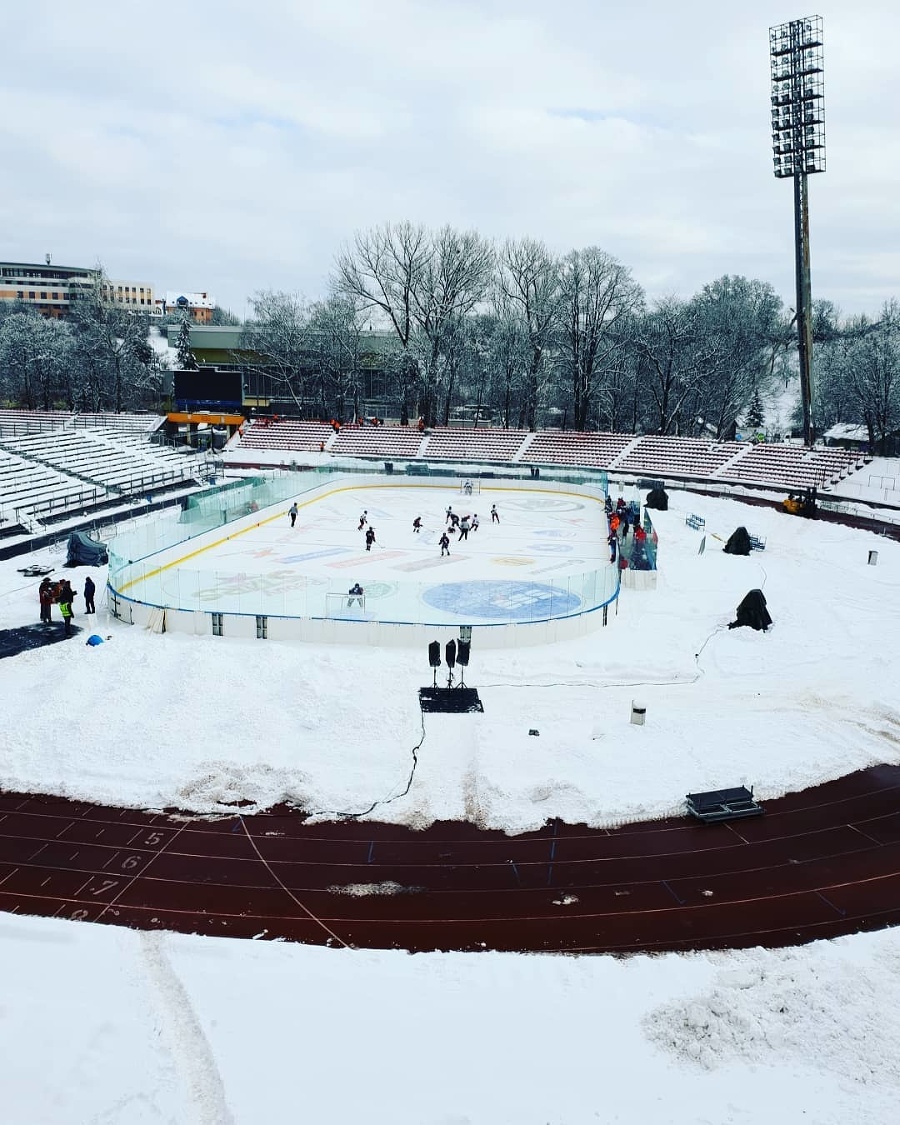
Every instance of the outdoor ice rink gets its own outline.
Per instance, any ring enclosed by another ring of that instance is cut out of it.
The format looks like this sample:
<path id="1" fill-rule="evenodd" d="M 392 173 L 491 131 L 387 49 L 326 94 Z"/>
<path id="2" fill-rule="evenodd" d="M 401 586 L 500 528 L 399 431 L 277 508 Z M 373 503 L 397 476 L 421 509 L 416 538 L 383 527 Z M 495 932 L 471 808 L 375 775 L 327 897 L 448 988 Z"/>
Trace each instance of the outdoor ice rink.
<path id="1" fill-rule="evenodd" d="M 501 624 L 569 616 L 601 605 L 615 584 L 615 569 L 609 565 L 605 513 L 599 500 L 573 492 L 491 488 L 468 497 L 455 481 L 446 487 L 407 484 L 347 487 L 321 497 L 299 496 L 297 526 L 290 527 L 289 502 L 259 511 L 258 523 L 211 532 L 210 545 L 199 548 L 184 544 L 128 590 L 134 598 L 167 606 L 223 612 L 445 624 Z M 477 515 L 481 526 L 464 541 L 450 534 L 450 556 L 442 556 L 439 542 L 448 506 L 460 515 Z M 346 592 L 357 582 L 365 589 L 365 607 L 347 605 Z M 359 519 L 365 510 L 377 537 L 368 552 Z M 497 505 L 500 523 L 491 522 L 491 505 Z M 423 528 L 416 534 L 412 520 L 421 515 Z"/>

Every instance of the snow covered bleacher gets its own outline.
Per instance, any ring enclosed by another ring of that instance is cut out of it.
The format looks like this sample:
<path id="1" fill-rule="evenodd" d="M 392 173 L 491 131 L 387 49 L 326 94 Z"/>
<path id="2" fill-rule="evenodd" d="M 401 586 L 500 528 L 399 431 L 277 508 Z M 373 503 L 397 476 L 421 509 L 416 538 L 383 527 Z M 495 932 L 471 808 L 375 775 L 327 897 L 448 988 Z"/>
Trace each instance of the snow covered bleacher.
<path id="1" fill-rule="evenodd" d="M 429 460 L 488 462 L 513 462 L 520 448 L 528 435 L 527 431 L 486 428 L 471 429 L 435 428 L 430 431 L 422 456 Z"/>
<path id="2" fill-rule="evenodd" d="M 562 466 L 608 468 L 613 462 L 634 440 L 634 435 L 598 432 L 584 433 L 557 431 L 537 431 L 521 457 L 522 462 L 540 464 L 553 464 Z"/>
<path id="3" fill-rule="evenodd" d="M 789 444 L 768 445 L 671 436 L 592 432 L 506 430 L 493 428 L 466 429 L 435 427 L 423 432 L 414 427 L 344 425 L 336 435 L 329 423 L 281 420 L 267 423 L 258 418 L 247 426 L 241 436 L 229 447 L 232 452 L 245 451 L 252 465 L 252 450 L 277 450 L 285 453 L 322 451 L 338 456 L 422 462 L 441 461 L 476 464 L 514 464 L 603 469 L 616 473 L 675 480 L 711 480 L 779 488 L 830 487 L 866 463 L 859 455 L 841 449 L 818 447 L 812 450 Z"/>
<path id="4" fill-rule="evenodd" d="M 811 450 L 804 447 L 784 444 L 768 444 L 748 445 L 744 444 L 735 458 L 713 475 L 715 479 L 761 484 L 772 484 L 795 489 L 810 487 L 828 488 L 864 464 L 864 459 L 852 452 L 834 448 L 815 448 Z"/>
<path id="5" fill-rule="evenodd" d="M 41 518 L 75 509 L 84 510 L 95 507 L 108 499 L 109 494 L 106 488 L 98 483 L 91 484 L 43 463 L 21 457 L 8 449 L 0 448 L 0 529 L 5 534 L 14 534 L 33 529 Z"/>
<path id="6" fill-rule="evenodd" d="M 341 428 L 330 450 L 336 456 L 412 459 L 418 457 L 424 435 L 415 428 L 396 426 L 367 426 L 349 425 Z"/>
<path id="7" fill-rule="evenodd" d="M 312 452 L 320 450 L 335 434 L 331 425 L 323 422 L 286 420 L 270 421 L 266 418 L 253 419 L 246 425 L 238 443 L 241 448 L 248 449 L 296 451 Z"/>
<path id="8" fill-rule="evenodd" d="M 102 413 L 78 412 L 72 419 L 73 426 L 77 429 L 98 429 L 105 432 L 127 434 L 143 437 L 157 430 L 164 421 L 166 416 L 149 413 Z"/>
<path id="9" fill-rule="evenodd" d="M 72 417 L 71 413 L 56 411 L 46 411 L 11 409 L 0 409 L 0 442 L 6 437 L 35 432 L 51 431 L 70 424 Z"/>
<path id="10" fill-rule="evenodd" d="M 740 442 L 713 442 L 701 439 L 654 435 L 646 435 L 637 439 L 636 443 L 614 462 L 614 471 L 656 476 L 709 477 L 734 457 L 741 448 Z"/>
<path id="11" fill-rule="evenodd" d="M 124 419 L 122 426 L 103 423 L 97 429 L 75 428 L 69 415 L 55 415 L 66 419 L 66 424 L 34 429 L 20 424 L 20 419 L 0 437 L 0 527 L 8 531 L 13 525 L 33 532 L 38 526 L 127 499 L 186 485 L 196 480 L 201 459 L 195 455 L 188 459 L 172 450 L 149 442 L 149 433 L 159 422 L 158 416 L 109 416 Z M 135 419 L 140 417 L 142 429 L 138 430 Z"/>

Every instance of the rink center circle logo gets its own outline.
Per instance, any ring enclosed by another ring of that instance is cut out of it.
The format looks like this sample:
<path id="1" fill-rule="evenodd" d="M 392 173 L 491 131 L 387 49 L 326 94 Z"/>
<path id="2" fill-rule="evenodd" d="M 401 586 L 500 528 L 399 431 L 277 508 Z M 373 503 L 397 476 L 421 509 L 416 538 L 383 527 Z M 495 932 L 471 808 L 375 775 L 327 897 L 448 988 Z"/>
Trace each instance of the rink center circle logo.
<path id="1" fill-rule="evenodd" d="M 465 619 L 497 620 L 514 622 L 566 616 L 573 614 L 581 608 L 581 599 L 576 595 L 543 583 L 522 582 L 473 581 L 444 584 L 426 589 L 422 595 L 424 602 L 432 607 Z"/>

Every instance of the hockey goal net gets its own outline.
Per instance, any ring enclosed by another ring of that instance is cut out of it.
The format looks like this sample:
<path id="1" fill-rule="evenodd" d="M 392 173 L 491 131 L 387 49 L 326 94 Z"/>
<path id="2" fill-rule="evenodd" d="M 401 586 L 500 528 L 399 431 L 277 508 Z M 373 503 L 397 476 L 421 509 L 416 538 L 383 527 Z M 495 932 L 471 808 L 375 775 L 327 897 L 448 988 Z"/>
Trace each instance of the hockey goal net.
<path id="1" fill-rule="evenodd" d="M 467 496 L 480 494 L 481 490 L 481 484 L 480 480 L 472 478 L 460 478 L 458 485 L 458 492 L 463 495 Z"/>
<path id="2" fill-rule="evenodd" d="M 362 617 L 365 613 L 365 595 L 356 595 L 345 593 L 330 592 L 325 594 L 326 610 L 326 617 L 331 618 L 347 618 L 352 619 Z"/>

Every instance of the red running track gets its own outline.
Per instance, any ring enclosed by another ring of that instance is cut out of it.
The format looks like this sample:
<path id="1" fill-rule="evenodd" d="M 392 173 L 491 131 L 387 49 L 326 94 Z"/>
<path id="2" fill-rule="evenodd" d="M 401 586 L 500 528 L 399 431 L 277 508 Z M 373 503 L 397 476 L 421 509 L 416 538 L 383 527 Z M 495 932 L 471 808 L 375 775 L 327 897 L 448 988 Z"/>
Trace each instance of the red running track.
<path id="1" fill-rule="evenodd" d="M 707 827 L 685 818 L 600 830 L 554 822 L 538 832 L 511 837 L 458 822 L 441 822 L 422 832 L 368 821 L 311 824 L 290 810 L 212 820 L 164 815 L 20 794 L 0 794 L 0 908 L 10 912 L 231 937 L 283 938 L 307 943 L 413 950 L 501 950 L 609 953 L 787 945 L 900 923 L 900 766 L 879 766 L 767 804 L 764 817 Z"/>

